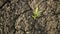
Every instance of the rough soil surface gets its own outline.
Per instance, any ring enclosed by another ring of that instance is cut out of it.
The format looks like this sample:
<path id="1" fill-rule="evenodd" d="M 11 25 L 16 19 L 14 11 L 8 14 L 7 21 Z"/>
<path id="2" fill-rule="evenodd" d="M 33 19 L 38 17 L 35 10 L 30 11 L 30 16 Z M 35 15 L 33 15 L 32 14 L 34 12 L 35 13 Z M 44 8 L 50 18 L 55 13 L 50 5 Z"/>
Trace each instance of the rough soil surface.
<path id="1" fill-rule="evenodd" d="M 0 0 L 0 34 L 60 34 L 60 0 Z M 32 17 L 34 9 L 35 11 L 36 5 L 37 4 L 38 4 L 39 10 L 40 11 L 42 11 L 42 13 L 40 17 L 36 19 L 33 19 Z"/>

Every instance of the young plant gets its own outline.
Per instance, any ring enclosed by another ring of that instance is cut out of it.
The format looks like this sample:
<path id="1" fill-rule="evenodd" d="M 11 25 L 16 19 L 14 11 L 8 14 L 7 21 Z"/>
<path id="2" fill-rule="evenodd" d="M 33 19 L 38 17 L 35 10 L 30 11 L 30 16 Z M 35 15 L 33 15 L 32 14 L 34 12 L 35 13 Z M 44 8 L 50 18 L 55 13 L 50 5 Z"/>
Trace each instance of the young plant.
<path id="1" fill-rule="evenodd" d="M 37 3 L 36 8 L 33 13 L 32 18 L 34 19 L 38 18 L 40 14 L 39 15 L 38 5 Z"/>

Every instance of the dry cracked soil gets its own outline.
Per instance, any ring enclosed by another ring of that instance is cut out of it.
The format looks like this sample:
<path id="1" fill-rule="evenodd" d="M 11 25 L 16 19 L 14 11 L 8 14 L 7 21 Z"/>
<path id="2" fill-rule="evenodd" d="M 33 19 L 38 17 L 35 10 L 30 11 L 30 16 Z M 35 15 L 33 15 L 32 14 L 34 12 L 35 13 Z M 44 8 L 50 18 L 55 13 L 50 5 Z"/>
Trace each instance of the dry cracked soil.
<path id="1" fill-rule="evenodd" d="M 0 0 L 0 34 L 60 34 L 60 0 Z M 36 8 L 36 4 L 38 4 L 39 11 L 43 11 L 41 12 L 41 16 L 35 19 L 32 18 L 33 12 Z"/>

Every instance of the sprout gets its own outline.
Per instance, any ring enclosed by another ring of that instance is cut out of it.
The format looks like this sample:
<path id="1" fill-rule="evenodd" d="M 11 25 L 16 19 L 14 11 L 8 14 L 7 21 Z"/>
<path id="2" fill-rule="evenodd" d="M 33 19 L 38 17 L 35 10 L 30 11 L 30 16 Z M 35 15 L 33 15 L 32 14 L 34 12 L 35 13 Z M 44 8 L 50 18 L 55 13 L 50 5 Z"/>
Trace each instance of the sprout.
<path id="1" fill-rule="evenodd" d="M 32 18 L 35 19 L 38 17 L 39 17 L 40 13 L 39 15 L 38 5 L 37 3 L 35 11 L 34 10 Z"/>

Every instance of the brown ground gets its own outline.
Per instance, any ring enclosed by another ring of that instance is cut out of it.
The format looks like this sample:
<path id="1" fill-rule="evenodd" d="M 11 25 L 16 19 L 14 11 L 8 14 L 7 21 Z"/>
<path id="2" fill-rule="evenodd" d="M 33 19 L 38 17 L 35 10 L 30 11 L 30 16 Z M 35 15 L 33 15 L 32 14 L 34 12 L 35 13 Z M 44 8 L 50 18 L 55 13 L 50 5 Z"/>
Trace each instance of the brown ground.
<path id="1" fill-rule="evenodd" d="M 0 34 L 60 34 L 60 0 L 2 0 L 4 1 L 0 0 Z M 39 11 L 42 11 L 42 13 L 40 17 L 34 20 L 32 17 L 33 13 L 33 11 L 34 11 L 36 7 L 35 8 L 36 4 L 40 5 L 39 6 Z"/>

